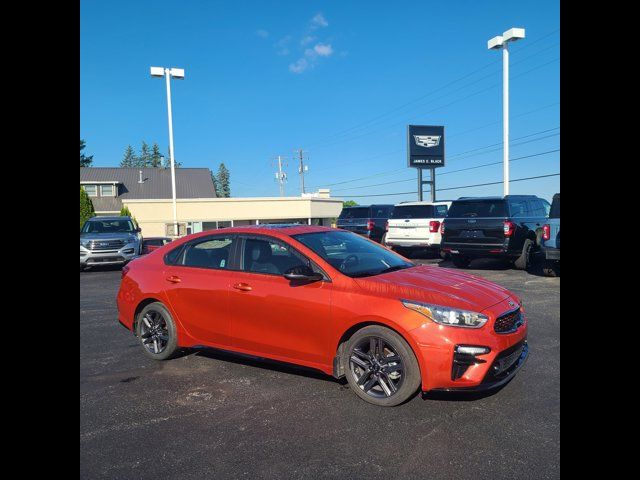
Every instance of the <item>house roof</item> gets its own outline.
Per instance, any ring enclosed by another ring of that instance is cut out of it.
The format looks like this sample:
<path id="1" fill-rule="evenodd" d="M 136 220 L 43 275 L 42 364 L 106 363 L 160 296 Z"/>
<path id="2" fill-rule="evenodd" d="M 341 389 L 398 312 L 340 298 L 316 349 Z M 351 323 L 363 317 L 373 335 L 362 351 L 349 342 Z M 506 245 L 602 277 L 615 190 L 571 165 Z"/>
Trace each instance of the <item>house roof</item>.
<path id="1" fill-rule="evenodd" d="M 123 168 L 101 167 L 80 167 L 80 181 L 84 183 L 89 182 L 117 182 L 121 183 L 117 200 L 132 199 L 165 199 L 172 198 L 171 179 L 171 170 L 163 168 Z M 176 168 L 176 199 L 205 198 L 217 198 L 216 192 L 211 177 L 211 171 L 207 168 Z M 106 198 L 92 198 L 92 201 L 105 201 L 105 207 L 111 207 L 108 200 L 118 203 L 115 198 L 110 199 Z M 119 210 L 119 208 L 100 208 L 95 210 Z M 142 171 L 143 183 L 139 183 L 140 171 Z"/>

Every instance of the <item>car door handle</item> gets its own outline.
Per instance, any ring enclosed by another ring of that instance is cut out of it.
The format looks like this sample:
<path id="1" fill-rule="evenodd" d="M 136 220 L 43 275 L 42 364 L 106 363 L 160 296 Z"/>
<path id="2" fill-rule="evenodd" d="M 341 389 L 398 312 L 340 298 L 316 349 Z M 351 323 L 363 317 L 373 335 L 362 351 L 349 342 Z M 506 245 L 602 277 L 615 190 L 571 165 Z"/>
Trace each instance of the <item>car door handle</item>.
<path id="1" fill-rule="evenodd" d="M 233 285 L 233 288 L 242 291 L 251 291 L 252 289 L 253 288 L 249 285 L 245 283 L 238 283 Z"/>
<path id="2" fill-rule="evenodd" d="M 174 275 L 170 275 L 172 276 L 167 277 L 166 280 L 171 283 L 177 283 L 181 282 L 181 281 L 180 277 Z"/>

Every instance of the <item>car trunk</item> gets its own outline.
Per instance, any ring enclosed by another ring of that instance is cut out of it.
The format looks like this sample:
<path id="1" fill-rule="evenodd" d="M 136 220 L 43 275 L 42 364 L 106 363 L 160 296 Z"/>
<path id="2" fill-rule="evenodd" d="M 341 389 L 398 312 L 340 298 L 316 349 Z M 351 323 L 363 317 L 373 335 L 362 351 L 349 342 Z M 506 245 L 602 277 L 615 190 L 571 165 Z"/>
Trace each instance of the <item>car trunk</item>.
<path id="1" fill-rule="evenodd" d="M 388 222 L 388 228 L 387 239 L 394 238 L 399 239 L 412 240 L 427 239 L 433 235 L 430 231 L 430 221 L 433 220 L 434 212 L 433 206 L 429 205 L 400 205 L 395 207 L 392 216 Z"/>
<path id="2" fill-rule="evenodd" d="M 477 201 L 461 201 L 453 203 L 445 220 L 444 236 L 443 241 L 447 243 L 453 243 L 464 244 L 502 247 L 505 241 L 504 224 L 508 217 L 506 202 L 499 200 L 479 200 Z"/>

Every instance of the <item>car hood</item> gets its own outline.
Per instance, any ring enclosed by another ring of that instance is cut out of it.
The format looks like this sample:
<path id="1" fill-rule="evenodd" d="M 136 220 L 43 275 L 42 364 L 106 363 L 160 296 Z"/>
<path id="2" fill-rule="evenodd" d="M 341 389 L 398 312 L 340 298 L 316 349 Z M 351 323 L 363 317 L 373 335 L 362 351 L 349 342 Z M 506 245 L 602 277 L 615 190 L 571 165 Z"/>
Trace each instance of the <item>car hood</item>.
<path id="1" fill-rule="evenodd" d="M 128 233 L 126 232 L 110 232 L 106 233 L 80 233 L 80 240 L 108 240 L 112 239 L 117 240 L 125 240 L 132 236 L 136 236 L 135 232 Z"/>
<path id="2" fill-rule="evenodd" d="M 496 284 L 476 276 L 450 269 L 431 266 L 417 266 L 411 268 L 374 276 L 354 279 L 361 288 L 374 294 L 400 299 L 412 300 L 480 312 L 500 302 L 513 295 L 506 289 Z"/>

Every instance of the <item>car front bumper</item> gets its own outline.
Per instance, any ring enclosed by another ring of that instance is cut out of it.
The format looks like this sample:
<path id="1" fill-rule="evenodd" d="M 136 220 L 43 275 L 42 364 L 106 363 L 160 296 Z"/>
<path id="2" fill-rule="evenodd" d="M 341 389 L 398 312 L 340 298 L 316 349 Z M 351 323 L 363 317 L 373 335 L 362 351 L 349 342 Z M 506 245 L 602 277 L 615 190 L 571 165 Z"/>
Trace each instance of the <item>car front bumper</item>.
<path id="1" fill-rule="evenodd" d="M 455 390 L 480 391 L 498 387 L 508 382 L 522 366 L 528 357 L 529 351 L 526 340 L 528 324 L 525 311 L 520 306 L 523 323 L 514 331 L 509 333 L 495 333 L 494 328 L 495 319 L 514 309 L 509 303 L 509 298 L 481 312 L 489 316 L 489 321 L 482 327 L 478 329 L 445 326 L 429 321 L 409 332 L 418 346 L 417 354 L 421 356 L 422 380 L 422 391 L 438 390 L 451 391 Z M 476 360 L 463 369 L 461 374 L 454 376 L 454 368 L 457 357 L 455 352 L 456 346 L 472 346 L 487 347 L 491 350 L 485 354 L 475 356 Z"/>
<path id="2" fill-rule="evenodd" d="M 80 266 L 85 267 L 100 265 L 111 265 L 124 264 L 136 257 L 140 247 L 136 243 L 131 243 L 117 250 L 91 251 L 80 245 Z"/>

